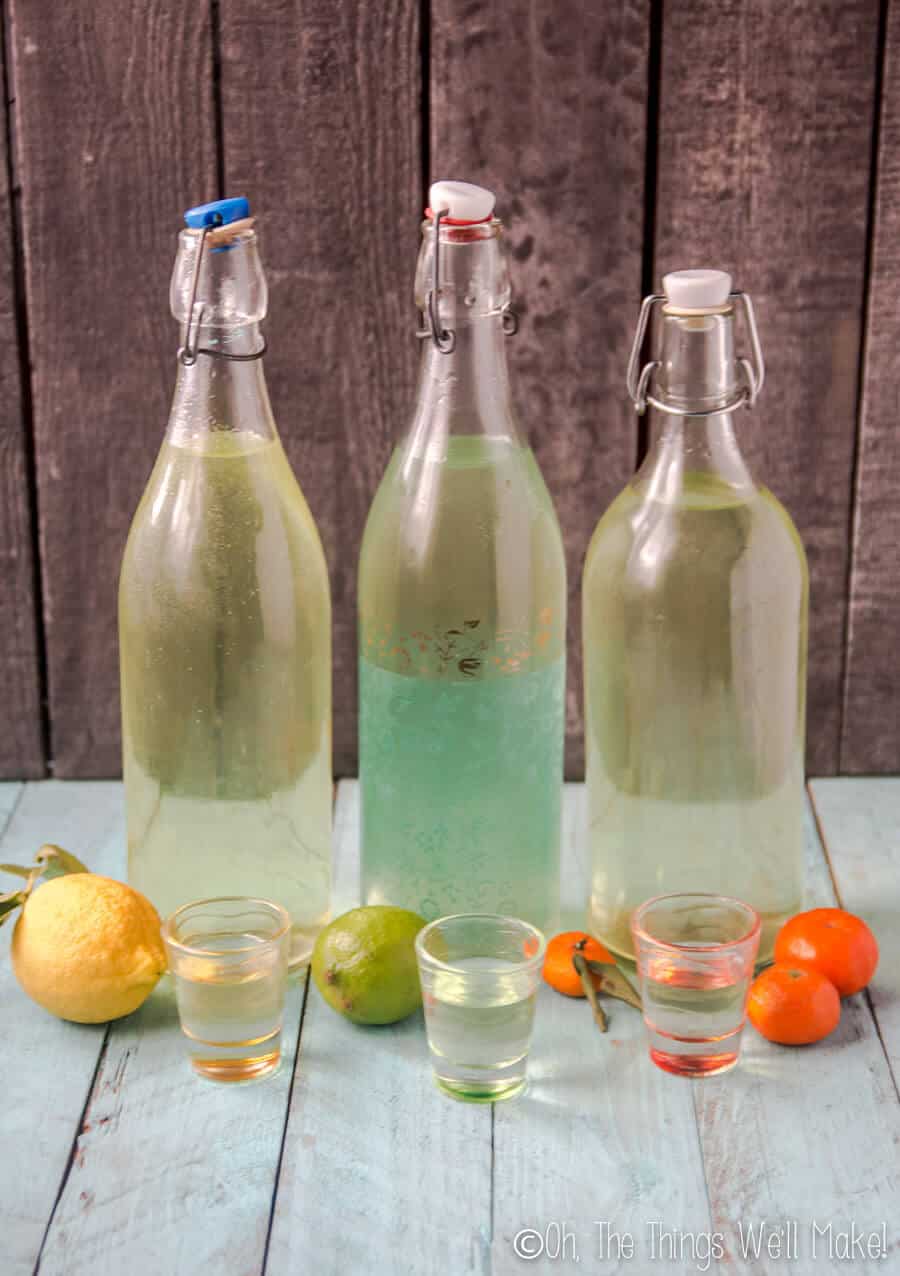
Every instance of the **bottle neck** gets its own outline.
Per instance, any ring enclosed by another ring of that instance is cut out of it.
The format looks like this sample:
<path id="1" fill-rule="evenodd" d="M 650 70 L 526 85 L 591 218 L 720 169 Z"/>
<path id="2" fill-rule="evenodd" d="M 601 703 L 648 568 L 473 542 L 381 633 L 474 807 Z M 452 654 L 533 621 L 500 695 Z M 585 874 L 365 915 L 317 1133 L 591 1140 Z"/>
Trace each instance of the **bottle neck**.
<path id="1" fill-rule="evenodd" d="M 453 334 L 449 350 L 440 350 L 430 334 L 424 337 L 417 400 L 405 443 L 408 453 L 442 461 L 446 456 L 449 440 L 455 436 L 475 436 L 521 443 L 512 406 L 506 358 L 506 339 L 503 329 L 503 314 L 511 293 L 501 241 L 501 223 L 494 221 L 461 227 L 441 225 L 436 313 L 441 329 Z M 428 299 L 435 286 L 434 269 L 435 231 L 430 220 L 424 223 L 416 280 L 416 301 L 423 314 L 423 328 L 429 327 Z"/>
<path id="2" fill-rule="evenodd" d="M 417 399 L 407 439 L 410 450 L 417 454 L 427 454 L 433 459 L 444 459 L 448 439 L 455 436 L 480 436 L 518 442 L 520 438 L 512 409 L 503 330 L 500 315 L 487 315 L 455 322 L 455 345 L 450 353 L 441 353 L 430 338 L 424 340 Z"/>
<path id="3" fill-rule="evenodd" d="M 725 306 L 720 313 L 686 315 L 663 310 L 660 359 L 653 382 L 653 396 L 663 405 L 679 410 L 675 413 L 653 407 L 650 418 L 653 443 L 638 477 L 649 484 L 653 498 L 667 501 L 677 499 L 690 475 L 704 475 L 740 492 L 755 490 L 754 480 L 742 455 L 735 431 L 735 419 L 743 410 L 718 412 L 716 408 L 733 404 L 741 389 L 741 372 L 734 351 L 733 310 Z"/>
<path id="4" fill-rule="evenodd" d="M 277 432 L 266 385 L 262 358 L 246 360 L 198 353 L 194 363 L 185 366 L 179 359 L 176 384 L 167 432 L 170 441 L 178 443 L 206 434 L 224 431 L 240 431 L 265 439 L 275 439 Z M 227 356 L 251 354 L 261 348 L 262 337 L 259 325 L 254 323 L 231 329 L 200 327 L 196 343 L 198 347 L 216 350 Z"/>

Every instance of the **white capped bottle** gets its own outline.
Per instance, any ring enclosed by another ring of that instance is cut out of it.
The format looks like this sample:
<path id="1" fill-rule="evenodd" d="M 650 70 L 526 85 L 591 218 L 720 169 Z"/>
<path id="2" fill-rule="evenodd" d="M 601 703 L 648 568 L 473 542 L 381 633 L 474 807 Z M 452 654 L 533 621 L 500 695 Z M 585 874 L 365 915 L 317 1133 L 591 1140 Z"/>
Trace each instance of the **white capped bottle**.
<path id="1" fill-rule="evenodd" d="M 749 297 L 732 291 L 730 277 L 721 271 L 678 271 L 664 279 L 665 296 L 645 299 L 629 369 L 629 388 L 638 410 L 655 407 L 656 438 L 642 468 L 601 518 L 589 547 L 583 575 L 583 623 L 588 804 L 593 867 L 590 913 L 593 931 L 617 953 L 632 954 L 629 918 L 635 906 L 658 893 L 702 891 L 736 896 L 755 907 L 762 917 L 761 960 L 770 955 L 778 927 L 801 906 L 803 867 L 803 790 L 808 580 L 804 551 L 794 524 L 779 501 L 753 477 L 739 447 L 737 427 L 751 428 L 744 406 L 753 406 L 765 375 Z M 640 371 L 639 356 L 650 316 L 659 315 L 658 355 Z M 752 360 L 736 356 L 734 320 L 743 310 L 751 340 Z"/>
<path id="2" fill-rule="evenodd" d="M 565 677 L 566 579 L 561 536 L 552 503 L 531 450 L 514 420 L 506 366 L 505 334 L 514 328 L 502 233 L 491 192 L 467 183 L 442 182 L 432 185 L 416 279 L 416 301 L 425 318 L 421 376 L 411 423 L 393 453 L 367 519 L 359 570 L 360 770 L 362 806 L 362 881 L 364 902 L 402 905 L 430 917 L 462 911 L 503 912 L 552 928 L 557 916 Z"/>

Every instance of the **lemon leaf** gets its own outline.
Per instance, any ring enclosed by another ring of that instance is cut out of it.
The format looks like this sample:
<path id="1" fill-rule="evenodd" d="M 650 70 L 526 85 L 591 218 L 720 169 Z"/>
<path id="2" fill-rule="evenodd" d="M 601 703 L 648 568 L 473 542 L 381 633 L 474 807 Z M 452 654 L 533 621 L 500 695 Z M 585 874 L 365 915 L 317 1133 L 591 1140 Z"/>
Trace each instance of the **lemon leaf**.
<path id="1" fill-rule="evenodd" d="M 90 871 L 78 858 L 60 847 L 53 844 L 46 844 L 41 847 L 36 856 L 37 865 L 41 866 L 44 877 L 48 880 L 58 876 L 73 873 L 85 873 Z"/>
<path id="2" fill-rule="evenodd" d="M 24 903 L 28 892 L 24 890 L 21 890 L 0 895 L 0 926 L 2 926 L 9 916 L 13 912 Z"/>

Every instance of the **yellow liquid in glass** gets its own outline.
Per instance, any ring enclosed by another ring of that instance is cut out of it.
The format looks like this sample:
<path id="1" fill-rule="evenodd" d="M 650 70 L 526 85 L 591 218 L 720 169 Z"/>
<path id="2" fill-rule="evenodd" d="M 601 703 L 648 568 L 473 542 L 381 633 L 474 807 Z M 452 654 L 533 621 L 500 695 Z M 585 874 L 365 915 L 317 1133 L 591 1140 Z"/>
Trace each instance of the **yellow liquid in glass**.
<path id="1" fill-rule="evenodd" d="M 806 668 L 807 572 L 802 546 L 787 512 L 766 489 L 741 493 L 715 477 L 688 473 L 676 501 L 651 501 L 640 482 L 628 486 L 601 519 L 587 555 L 583 586 L 584 653 L 589 834 L 593 857 L 591 928 L 611 949 L 631 957 L 630 914 L 646 898 L 669 892 L 700 891 L 733 895 L 752 905 L 763 916 L 759 960 L 770 957 L 778 927 L 801 907 L 803 867 L 803 753 Z"/>
<path id="2" fill-rule="evenodd" d="M 244 431 L 221 430 L 176 444 L 166 440 L 131 528 L 122 569 L 119 603 L 124 755 L 130 882 L 149 896 L 163 916 L 188 901 L 218 895 L 251 895 L 273 900 L 287 909 L 293 920 L 292 964 L 304 960 L 329 912 L 331 840 L 330 609 L 326 567 L 316 527 L 279 442 Z"/>

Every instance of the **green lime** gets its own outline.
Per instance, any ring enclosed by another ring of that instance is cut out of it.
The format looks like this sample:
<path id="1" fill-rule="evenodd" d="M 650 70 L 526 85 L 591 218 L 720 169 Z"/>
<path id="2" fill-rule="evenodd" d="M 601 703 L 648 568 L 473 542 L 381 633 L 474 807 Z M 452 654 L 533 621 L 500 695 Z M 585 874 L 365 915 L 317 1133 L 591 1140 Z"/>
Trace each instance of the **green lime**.
<path id="1" fill-rule="evenodd" d="M 414 946 L 415 937 L 426 922 L 412 911 L 385 905 L 357 907 L 335 919 L 320 932 L 312 954 L 311 967 L 313 978 L 324 999 L 335 1011 L 360 1024 L 390 1024 L 405 1018 L 421 1005 L 421 995 Z"/>

